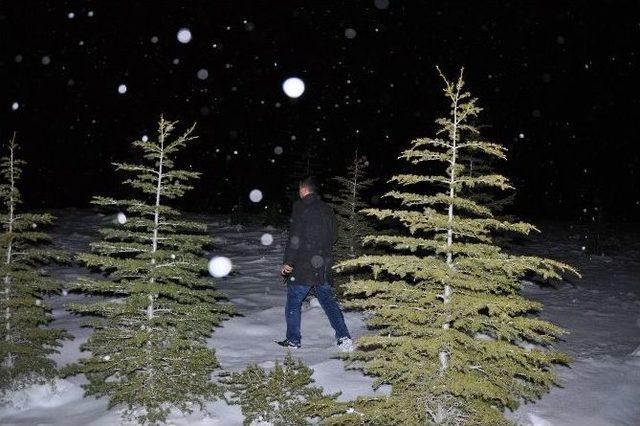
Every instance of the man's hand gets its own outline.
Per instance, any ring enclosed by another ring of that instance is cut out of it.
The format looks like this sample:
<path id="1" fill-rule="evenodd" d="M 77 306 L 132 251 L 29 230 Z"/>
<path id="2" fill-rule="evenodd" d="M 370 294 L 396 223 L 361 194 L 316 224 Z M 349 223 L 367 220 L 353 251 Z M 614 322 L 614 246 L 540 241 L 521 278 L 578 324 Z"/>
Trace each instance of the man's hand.
<path id="1" fill-rule="evenodd" d="M 285 264 L 282 266 L 281 273 L 283 276 L 286 275 L 290 274 L 293 270 L 293 268 L 291 265 Z"/>

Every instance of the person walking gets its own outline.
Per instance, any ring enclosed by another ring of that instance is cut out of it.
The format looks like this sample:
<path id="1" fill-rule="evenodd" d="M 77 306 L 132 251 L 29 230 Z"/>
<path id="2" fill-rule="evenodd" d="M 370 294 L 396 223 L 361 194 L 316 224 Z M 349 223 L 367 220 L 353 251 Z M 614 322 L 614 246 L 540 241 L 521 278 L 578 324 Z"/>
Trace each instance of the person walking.
<path id="1" fill-rule="evenodd" d="M 334 296 L 331 277 L 332 249 L 336 239 L 336 221 L 332 208 L 320 199 L 316 182 L 313 177 L 307 177 L 299 183 L 299 199 L 294 203 L 290 224 L 289 235 L 285 250 L 284 261 L 281 272 L 287 283 L 287 298 L 285 312 L 287 329 L 285 340 L 275 342 L 284 347 L 297 348 L 301 347 L 301 305 L 312 288 L 334 331 L 338 346 L 341 351 L 353 351 L 353 344 L 341 310 Z"/>

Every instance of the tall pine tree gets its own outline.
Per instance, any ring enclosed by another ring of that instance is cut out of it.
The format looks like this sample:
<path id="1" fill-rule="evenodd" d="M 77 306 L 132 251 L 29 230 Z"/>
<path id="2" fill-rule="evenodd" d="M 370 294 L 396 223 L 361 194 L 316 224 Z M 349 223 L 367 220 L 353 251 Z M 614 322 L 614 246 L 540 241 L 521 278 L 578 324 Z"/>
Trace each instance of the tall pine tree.
<path id="1" fill-rule="evenodd" d="M 337 176 L 333 178 L 337 187 L 336 192 L 327 196 L 336 214 L 338 229 L 338 239 L 334 248 L 335 257 L 339 260 L 358 257 L 362 252 L 362 238 L 373 231 L 368 220 L 360 211 L 369 205 L 363 199 L 363 192 L 373 184 L 374 180 L 367 177 L 368 162 L 364 156 L 359 156 L 356 149 L 352 163 L 348 167 L 346 176 Z"/>
<path id="2" fill-rule="evenodd" d="M 91 244 L 92 252 L 79 255 L 79 260 L 91 269 L 101 271 L 106 279 L 84 277 L 73 288 L 89 294 L 109 296 L 94 302 L 69 306 L 74 312 L 95 317 L 86 323 L 95 329 L 83 349 L 92 353 L 70 369 L 71 373 L 84 373 L 90 382 L 84 387 L 88 395 L 108 396 L 110 407 L 122 404 L 126 406 L 125 415 L 134 416 L 141 422 L 163 422 L 172 408 L 187 412 L 220 395 L 220 387 L 211 381 L 211 375 L 219 366 L 213 350 L 206 347 L 205 340 L 216 326 L 232 312 L 231 306 L 220 303 L 221 296 L 204 273 L 207 269 L 202 247 L 211 243 L 204 224 L 184 219 L 178 210 L 168 205 L 167 201 L 179 199 L 190 187 L 189 182 L 197 178 L 200 173 L 176 168 L 174 161 L 177 154 L 193 138 L 193 126 L 180 136 L 172 138 L 176 123 L 160 118 L 157 140 L 137 140 L 132 145 L 142 151 L 142 161 L 136 164 L 116 163 L 115 169 L 131 175 L 123 182 L 140 196 L 124 200 L 101 197 L 93 199 L 96 205 L 125 212 L 119 225 L 101 230 L 102 240 Z"/>
<path id="3" fill-rule="evenodd" d="M 533 225 L 496 218 L 490 208 L 464 197 L 468 189 L 483 187 L 506 189 L 512 187 L 506 178 L 496 173 L 469 174 L 458 160 L 465 154 L 474 153 L 504 159 L 506 149 L 501 145 L 481 140 L 477 128 L 469 123 L 482 109 L 465 89 L 461 71 L 460 78 L 452 83 L 445 78 L 444 94 L 450 102 L 450 115 L 437 120 L 437 137 L 416 139 L 400 157 L 416 167 L 416 173 L 395 175 L 392 179 L 397 188 L 386 193 L 386 197 L 396 200 L 402 205 L 396 209 L 367 209 L 364 213 L 382 220 L 393 220 L 409 232 L 367 236 L 366 242 L 389 248 L 388 254 L 363 256 L 341 263 L 340 268 L 371 268 L 373 278 L 346 283 L 346 293 L 352 300 L 346 305 L 372 312 L 367 322 L 376 334 L 360 337 L 356 351 L 348 356 L 356 367 L 392 386 L 391 396 L 358 407 L 360 423 L 375 424 L 376 420 L 394 416 L 412 424 L 497 424 L 508 423 L 501 415 L 505 408 L 516 409 L 521 401 L 536 400 L 556 382 L 553 364 L 569 362 L 567 356 L 550 347 L 564 330 L 531 314 L 541 309 L 541 304 L 522 297 L 520 289 L 522 276 L 533 273 L 546 278 L 562 279 L 562 272 L 578 273 L 566 264 L 543 258 L 510 254 L 496 244 L 495 235 L 502 233 L 528 234 L 537 230 Z"/>
<path id="4" fill-rule="evenodd" d="M 0 160 L 0 173 L 4 181 L 0 186 L 0 199 L 4 208 L 2 212 L 2 233 L 0 237 L 2 290 L 0 298 L 0 317 L 2 321 L 0 328 L 0 396 L 5 396 L 7 392 L 35 383 L 41 383 L 53 378 L 56 372 L 55 363 L 47 356 L 56 352 L 61 340 L 68 337 L 63 330 L 42 327 L 51 321 L 50 310 L 42 300 L 45 295 L 59 291 L 61 287 L 59 282 L 46 275 L 40 266 L 47 263 L 60 260 L 64 257 L 61 253 L 47 249 L 46 245 L 50 242 L 50 237 L 40 229 L 52 224 L 53 218 L 50 214 L 38 214 L 22 213 L 19 208 L 21 204 L 21 196 L 17 185 L 25 162 L 15 157 L 17 149 L 15 132 L 8 145 L 8 155 Z"/>

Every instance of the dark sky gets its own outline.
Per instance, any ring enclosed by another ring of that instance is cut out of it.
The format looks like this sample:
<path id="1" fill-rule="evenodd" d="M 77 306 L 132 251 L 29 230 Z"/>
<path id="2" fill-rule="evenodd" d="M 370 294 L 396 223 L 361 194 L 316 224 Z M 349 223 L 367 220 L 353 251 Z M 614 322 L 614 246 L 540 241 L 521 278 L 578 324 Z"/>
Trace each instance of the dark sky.
<path id="1" fill-rule="evenodd" d="M 0 0 L 0 137 L 5 141 L 17 130 L 23 158 L 28 161 L 22 187 L 28 207 L 86 206 L 92 195 L 123 195 L 110 162 L 131 159 L 130 142 L 146 134 L 152 137 L 160 113 L 184 126 L 196 122 L 200 139 L 183 154 L 182 163 L 205 173 L 183 207 L 193 210 L 224 211 L 236 202 L 246 203 L 250 189 L 261 188 L 267 201 L 283 199 L 282 184 L 291 179 L 293 162 L 310 151 L 316 155 L 321 177 L 341 173 L 356 147 L 369 158 L 373 174 L 385 180 L 398 170 L 397 154 L 415 137 L 434 135 L 434 119 L 447 111 L 435 65 L 453 76 L 464 65 L 467 85 L 485 109 L 480 118 L 486 137 L 509 146 L 511 161 L 502 169 L 518 186 L 515 211 L 532 218 L 577 218 L 597 206 L 609 220 L 637 219 L 640 212 L 640 142 L 637 129 L 640 119 L 640 94 L 636 87 L 639 76 L 640 18 L 636 1 L 411 1 L 385 0 L 347 1 L 76 1 Z M 307 91 L 296 101 L 284 96 L 280 84 L 291 75 L 303 78 Z M 190 29 L 193 38 L 185 45 L 176 36 L 181 27 Z M 198 79 L 200 69 L 208 70 L 208 78 Z M 128 88 L 123 95 L 117 91 L 122 83 Z M 284 154 L 273 153 L 279 145 Z"/>

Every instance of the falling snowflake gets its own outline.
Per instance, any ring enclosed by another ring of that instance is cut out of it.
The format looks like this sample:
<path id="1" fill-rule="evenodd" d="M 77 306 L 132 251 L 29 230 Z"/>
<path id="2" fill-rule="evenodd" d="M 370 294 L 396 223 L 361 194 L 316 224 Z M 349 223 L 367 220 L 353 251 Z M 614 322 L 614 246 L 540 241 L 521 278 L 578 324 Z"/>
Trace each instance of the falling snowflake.
<path id="1" fill-rule="evenodd" d="M 389 6 L 389 0 L 374 0 L 374 4 L 377 9 L 382 10 L 387 9 Z"/>
<path id="2" fill-rule="evenodd" d="M 256 203 L 260 202 L 263 198 L 263 196 L 262 192 L 258 189 L 254 189 L 249 193 L 249 197 L 252 202 Z"/>
<path id="3" fill-rule="evenodd" d="M 285 80 L 282 85 L 283 90 L 286 95 L 292 98 L 298 98 L 304 93 L 305 89 L 305 84 L 300 78 L 296 77 L 292 77 Z"/>
<path id="4" fill-rule="evenodd" d="M 178 32 L 177 34 L 177 38 L 179 42 L 185 44 L 190 42 L 191 41 L 192 35 L 189 29 L 185 28 L 181 28 Z"/>
<path id="5" fill-rule="evenodd" d="M 272 244 L 274 240 L 273 235 L 268 233 L 266 233 L 262 235 L 260 239 L 262 245 L 268 246 Z"/>
<path id="6" fill-rule="evenodd" d="M 346 38 L 350 39 L 354 39 L 355 38 L 357 34 L 355 29 L 351 28 L 347 28 L 344 33 Z"/>
<path id="7" fill-rule="evenodd" d="M 222 256 L 218 256 L 213 258 L 209 261 L 208 268 L 209 272 L 213 277 L 220 278 L 226 276 L 231 272 L 232 268 L 232 263 L 230 259 L 226 257 Z"/>
<path id="8" fill-rule="evenodd" d="M 198 79 L 203 80 L 207 79 L 209 74 L 207 69 L 203 69 L 205 68 L 198 70 L 197 75 Z"/>

